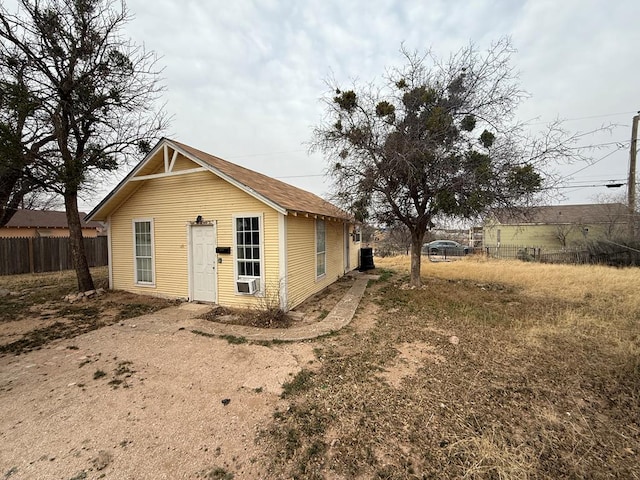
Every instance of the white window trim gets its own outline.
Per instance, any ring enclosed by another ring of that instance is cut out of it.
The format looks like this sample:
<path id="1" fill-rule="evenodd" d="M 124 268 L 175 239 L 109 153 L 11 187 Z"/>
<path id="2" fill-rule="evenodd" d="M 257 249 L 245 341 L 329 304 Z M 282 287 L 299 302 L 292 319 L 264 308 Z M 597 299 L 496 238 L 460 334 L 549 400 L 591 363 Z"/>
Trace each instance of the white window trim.
<path id="1" fill-rule="evenodd" d="M 322 279 L 326 277 L 327 271 L 327 224 L 326 220 L 320 219 L 315 219 L 314 226 L 314 233 L 315 231 L 314 240 L 314 256 L 315 270 L 316 280 Z M 317 225 L 321 220 L 324 224 L 324 243 L 325 247 L 324 252 L 318 252 L 318 236 Z M 318 276 L 318 253 L 324 253 L 324 272 Z"/>
<path id="2" fill-rule="evenodd" d="M 362 232 L 360 226 L 354 226 L 354 233 L 355 231 L 354 238 L 354 243 L 361 243 Z"/>
<path id="3" fill-rule="evenodd" d="M 134 274 L 134 281 L 136 286 L 150 288 L 154 288 L 156 284 L 155 257 L 155 247 L 154 224 L 154 219 L 150 216 L 145 218 L 136 218 L 132 219 L 133 266 Z M 138 272 L 136 260 L 136 242 L 135 227 L 136 223 L 141 223 L 144 222 L 150 222 L 151 244 L 151 258 L 152 282 L 143 282 L 138 280 Z"/>
<path id="4" fill-rule="evenodd" d="M 265 269 L 264 246 L 264 230 L 263 213 L 243 213 L 233 214 L 232 219 L 233 251 L 234 293 L 237 295 L 242 296 L 263 296 L 265 291 Z M 239 292 L 237 288 L 237 280 L 239 280 L 237 250 L 237 232 L 236 227 L 238 218 L 245 218 L 248 217 L 257 217 L 259 221 L 259 225 L 260 240 L 259 244 L 260 262 L 260 277 L 248 276 L 250 278 L 259 278 L 260 282 L 260 289 L 254 294 Z"/>

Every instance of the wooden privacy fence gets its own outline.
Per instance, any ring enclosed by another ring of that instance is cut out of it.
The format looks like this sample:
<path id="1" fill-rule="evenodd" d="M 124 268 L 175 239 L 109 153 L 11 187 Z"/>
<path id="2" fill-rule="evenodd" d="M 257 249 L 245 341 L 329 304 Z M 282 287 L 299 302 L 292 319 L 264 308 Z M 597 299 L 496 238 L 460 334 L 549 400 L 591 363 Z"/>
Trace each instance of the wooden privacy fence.
<path id="1" fill-rule="evenodd" d="M 69 237 L 41 237 L 39 238 L 0 238 L 0 275 L 8 275 L 26 273 L 35 273 L 66 270 L 73 269 Z M 108 256 L 107 237 L 84 238 L 87 260 L 90 267 L 108 265 Z"/>

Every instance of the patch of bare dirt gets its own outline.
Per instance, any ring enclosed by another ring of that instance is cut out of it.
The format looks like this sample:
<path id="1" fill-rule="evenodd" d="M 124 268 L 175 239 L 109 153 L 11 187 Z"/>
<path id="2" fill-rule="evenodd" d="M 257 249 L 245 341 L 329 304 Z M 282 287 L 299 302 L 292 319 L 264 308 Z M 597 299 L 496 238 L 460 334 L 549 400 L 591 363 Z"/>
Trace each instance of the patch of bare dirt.
<path id="1" fill-rule="evenodd" d="M 0 395 L 4 415 L 0 416 L 0 477 L 15 479 L 47 478 L 74 479 L 117 478 L 163 479 L 188 478 L 270 478 L 269 438 L 262 436 L 272 420 L 273 412 L 288 407 L 281 398 L 283 385 L 294 384 L 300 369 L 318 370 L 314 343 L 277 344 L 269 346 L 230 343 L 225 340 L 192 334 L 195 318 L 210 307 L 191 304 L 176 306 L 174 302 L 115 291 L 71 304 L 61 299 L 73 289 L 71 281 L 64 285 L 60 274 L 42 277 L 57 284 L 45 289 L 32 286 L 9 298 L 18 300 L 0 307 Z M 318 322 L 333 308 L 354 282 L 347 278 L 319 293 L 292 312 L 295 322 Z M 234 314 L 222 309 L 219 316 Z"/>
<path id="2" fill-rule="evenodd" d="M 357 333 L 363 333 L 371 329 L 375 326 L 380 309 L 379 305 L 372 302 L 365 302 L 364 306 L 361 306 L 356 312 L 356 314 L 350 325 Z"/>
<path id="3" fill-rule="evenodd" d="M 189 331 L 190 319 L 202 311 L 174 307 L 150 315 L 121 321 L 70 339 L 56 340 L 36 351 L 0 357 L 0 403 L 4 406 L 0 419 L 0 476 L 14 480 L 39 478 L 82 479 L 116 478 L 157 479 L 196 478 L 227 478 L 244 479 L 269 478 L 266 466 L 269 462 L 255 438 L 271 420 L 273 411 L 284 406 L 280 397 L 283 383 L 289 382 L 300 368 L 314 364 L 313 345 L 303 343 L 270 346 L 232 345 L 223 340 L 195 335 Z"/>
<path id="4" fill-rule="evenodd" d="M 30 299 L 26 295 L 21 301 L 27 303 L 26 307 L 15 313 L 4 315 L 0 324 L 0 355 L 9 353 L 18 354 L 41 348 L 53 340 L 69 338 L 133 317 L 153 312 L 176 304 L 179 302 L 148 296 L 143 296 L 121 291 L 108 291 L 103 294 L 74 303 L 70 303 L 59 296 L 51 297 L 44 303 L 28 305 Z"/>
<path id="5" fill-rule="evenodd" d="M 422 342 L 404 343 L 396 347 L 399 353 L 395 360 L 395 364 L 386 367 L 380 376 L 384 381 L 397 388 L 399 387 L 404 379 L 409 378 L 417 374 L 418 370 L 423 367 L 425 363 L 429 363 L 438 364 L 446 362 L 446 358 L 437 346 Z"/>

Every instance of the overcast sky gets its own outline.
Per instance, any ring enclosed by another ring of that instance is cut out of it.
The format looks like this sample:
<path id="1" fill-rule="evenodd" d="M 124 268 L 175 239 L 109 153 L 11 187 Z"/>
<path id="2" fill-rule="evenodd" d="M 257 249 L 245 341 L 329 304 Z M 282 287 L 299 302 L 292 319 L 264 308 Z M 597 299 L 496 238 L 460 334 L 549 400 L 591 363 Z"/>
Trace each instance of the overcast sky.
<path id="1" fill-rule="evenodd" d="M 584 140 L 588 143 L 612 143 L 592 154 L 595 161 L 608 156 L 586 169 L 584 164 L 562 167 L 569 185 L 603 184 L 611 180 L 627 181 L 632 116 L 640 107 L 640 67 L 638 61 L 640 1 L 636 0 L 459 0 L 318 0 L 224 0 L 129 0 L 126 4 L 135 18 L 127 27 L 127 34 L 161 56 L 166 86 L 166 110 L 175 117 L 167 136 L 323 196 L 329 191 L 329 182 L 324 178 L 325 160 L 319 155 L 308 156 L 306 144 L 310 139 L 312 128 L 322 117 L 321 95 L 327 90 L 324 82 L 330 74 L 346 86 L 355 78 L 366 82 L 380 78 L 386 68 L 401 64 L 399 49 L 402 42 L 410 49 L 432 49 L 443 57 L 472 42 L 482 48 L 508 34 L 518 52 L 512 57 L 523 88 L 532 95 L 518 110 L 518 118 L 540 124 L 558 118 L 567 119 L 566 128 L 587 132 L 604 124 L 614 124 L 611 133 Z M 598 194 L 615 192 L 607 188 L 584 187 L 563 189 L 567 197 L 560 203 L 589 203 Z M 85 201 L 85 209 L 93 206 L 100 198 Z"/>

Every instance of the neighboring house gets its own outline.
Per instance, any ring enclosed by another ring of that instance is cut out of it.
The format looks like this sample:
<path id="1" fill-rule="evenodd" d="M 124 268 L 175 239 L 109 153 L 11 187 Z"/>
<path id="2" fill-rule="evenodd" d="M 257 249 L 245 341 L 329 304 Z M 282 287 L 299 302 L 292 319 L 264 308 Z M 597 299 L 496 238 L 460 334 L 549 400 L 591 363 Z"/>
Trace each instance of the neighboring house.
<path id="1" fill-rule="evenodd" d="M 285 309 L 292 308 L 357 266 L 359 242 L 355 233 L 356 227 L 350 215 L 313 194 L 164 137 L 117 187 L 88 215 L 90 219 L 106 222 L 109 240 L 109 287 L 144 294 L 211 302 L 226 306 L 278 305 Z"/>
<path id="2" fill-rule="evenodd" d="M 65 211 L 28 210 L 26 209 L 19 209 L 5 226 L 0 228 L 0 237 L 10 238 L 15 237 L 69 237 L 69 230 Z M 83 220 L 86 216 L 85 212 L 80 212 L 83 237 L 88 238 L 97 236 L 101 230 L 102 226 L 99 222 L 88 222 Z"/>
<path id="3" fill-rule="evenodd" d="M 610 204 L 592 204 L 531 207 L 516 213 L 500 211 L 491 216 L 484 225 L 483 240 L 485 246 L 512 245 L 527 247 L 562 248 L 602 239 L 612 240 L 628 234 L 629 210 L 627 206 L 619 203 Z"/>

